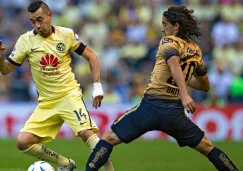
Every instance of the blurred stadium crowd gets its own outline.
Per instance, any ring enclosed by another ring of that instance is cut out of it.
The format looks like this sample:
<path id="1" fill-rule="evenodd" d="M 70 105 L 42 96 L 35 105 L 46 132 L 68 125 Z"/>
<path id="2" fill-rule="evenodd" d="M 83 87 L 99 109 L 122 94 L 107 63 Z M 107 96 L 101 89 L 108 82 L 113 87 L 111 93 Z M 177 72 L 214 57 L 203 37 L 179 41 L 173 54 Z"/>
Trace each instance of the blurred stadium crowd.
<path id="1" fill-rule="evenodd" d="M 195 14 L 201 23 L 201 27 L 203 34 L 202 38 L 199 44 L 202 51 L 204 60 L 209 67 L 209 76 L 211 84 L 211 90 L 207 93 L 191 90 L 192 97 L 198 102 L 204 102 L 209 105 L 215 104 L 221 106 L 230 102 L 243 102 L 243 0 L 44 0 L 49 6 L 53 13 L 53 24 L 73 28 L 83 41 L 94 50 L 98 57 L 101 65 L 101 73 L 105 94 L 104 102 L 109 103 L 137 103 L 143 95 L 143 92 L 149 80 L 151 71 L 152 71 L 158 44 L 162 36 L 160 31 L 161 27 L 161 21 L 163 12 L 172 4 L 183 4 L 195 10 Z M 7 55 L 9 55 L 14 47 L 16 41 L 19 36 L 32 28 L 27 15 L 27 6 L 31 0 L 0 0 L 0 38 L 7 47 Z M 4 77 L 0 75 L 0 101 L 11 101 L 15 102 L 30 101 L 36 100 L 37 96 L 34 84 L 32 80 L 27 60 L 13 73 Z M 88 63 L 82 58 L 73 53 L 72 55 L 73 61 L 73 70 L 82 87 L 85 101 L 91 100 L 92 80 L 89 69 Z"/>

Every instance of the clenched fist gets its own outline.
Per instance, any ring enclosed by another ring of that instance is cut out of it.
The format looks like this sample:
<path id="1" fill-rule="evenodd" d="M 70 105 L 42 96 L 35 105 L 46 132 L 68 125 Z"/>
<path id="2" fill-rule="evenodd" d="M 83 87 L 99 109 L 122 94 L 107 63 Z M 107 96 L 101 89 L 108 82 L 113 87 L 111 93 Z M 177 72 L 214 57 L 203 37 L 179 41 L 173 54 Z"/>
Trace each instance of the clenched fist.
<path id="1" fill-rule="evenodd" d="M 3 59 L 6 53 L 6 46 L 2 45 L 2 40 L 0 40 L 0 59 Z"/>

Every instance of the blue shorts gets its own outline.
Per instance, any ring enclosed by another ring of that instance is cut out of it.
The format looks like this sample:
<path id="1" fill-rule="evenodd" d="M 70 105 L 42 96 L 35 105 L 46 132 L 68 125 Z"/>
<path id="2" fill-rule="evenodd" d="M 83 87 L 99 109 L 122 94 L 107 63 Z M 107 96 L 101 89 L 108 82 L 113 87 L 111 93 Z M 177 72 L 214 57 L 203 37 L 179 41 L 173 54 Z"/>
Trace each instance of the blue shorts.
<path id="1" fill-rule="evenodd" d="M 193 122 L 185 115 L 183 106 L 180 101 L 174 100 L 157 99 L 153 99 L 150 95 L 145 95 L 140 104 L 128 111 L 120 117 L 112 124 L 111 128 L 113 131 L 122 142 L 128 143 L 136 139 L 147 132 L 155 130 L 162 131 L 175 138 L 180 146 L 186 146 L 193 147 L 197 146 L 200 142 L 204 135 L 204 132 Z"/>

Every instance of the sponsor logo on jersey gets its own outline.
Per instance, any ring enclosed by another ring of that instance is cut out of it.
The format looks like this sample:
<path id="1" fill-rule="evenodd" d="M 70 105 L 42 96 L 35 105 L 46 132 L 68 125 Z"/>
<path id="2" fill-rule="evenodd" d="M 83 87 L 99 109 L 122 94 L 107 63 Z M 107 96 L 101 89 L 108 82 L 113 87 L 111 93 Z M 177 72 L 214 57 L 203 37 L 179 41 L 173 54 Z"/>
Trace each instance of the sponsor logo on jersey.
<path id="1" fill-rule="evenodd" d="M 31 51 L 34 51 L 38 49 L 39 47 L 35 48 L 31 48 Z"/>
<path id="2" fill-rule="evenodd" d="M 51 54 L 50 54 L 45 55 L 45 56 L 41 58 L 40 62 L 41 66 L 41 72 L 43 76 L 47 76 L 56 75 L 60 74 L 59 67 L 58 68 L 59 61 L 58 63 L 58 58 Z"/>
<path id="3" fill-rule="evenodd" d="M 197 52 L 197 50 L 192 50 L 191 48 L 187 47 L 186 52 L 191 54 L 194 55 L 198 55 Z"/>
<path id="4" fill-rule="evenodd" d="M 169 43 L 173 43 L 173 39 L 169 38 L 163 38 L 162 40 L 162 44 Z"/>
<path id="5" fill-rule="evenodd" d="M 49 55 L 47 54 L 46 56 L 42 57 L 40 63 L 43 68 L 44 68 L 48 65 L 50 65 L 54 67 L 56 67 L 57 66 L 59 62 L 58 63 L 58 58 L 56 57 L 53 56 L 55 55 Z"/>

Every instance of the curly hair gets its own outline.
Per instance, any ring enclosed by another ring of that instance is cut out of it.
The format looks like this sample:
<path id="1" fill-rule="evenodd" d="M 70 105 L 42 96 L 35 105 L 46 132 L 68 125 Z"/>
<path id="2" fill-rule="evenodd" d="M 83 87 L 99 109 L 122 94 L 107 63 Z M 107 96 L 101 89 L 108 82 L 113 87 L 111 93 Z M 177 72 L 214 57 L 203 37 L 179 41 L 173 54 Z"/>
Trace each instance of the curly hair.
<path id="1" fill-rule="evenodd" d="M 199 39 L 201 39 L 201 35 L 202 35 L 201 31 L 199 27 L 199 23 L 194 15 L 191 14 L 195 11 L 194 10 L 190 10 L 185 6 L 171 6 L 173 7 L 169 7 L 168 10 L 163 13 L 163 16 L 166 17 L 169 22 L 173 25 L 175 25 L 177 22 L 179 25 L 179 31 L 177 35 L 179 37 L 186 40 L 191 41 L 196 41 Z"/>

